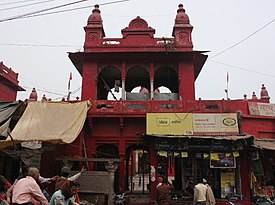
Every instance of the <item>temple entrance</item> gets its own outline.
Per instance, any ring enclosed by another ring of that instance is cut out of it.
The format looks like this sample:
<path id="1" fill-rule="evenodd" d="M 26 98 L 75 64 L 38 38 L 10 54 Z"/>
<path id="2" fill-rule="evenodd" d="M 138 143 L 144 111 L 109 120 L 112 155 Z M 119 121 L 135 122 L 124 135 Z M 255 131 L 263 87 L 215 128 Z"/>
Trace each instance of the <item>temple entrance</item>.
<path id="1" fill-rule="evenodd" d="M 126 151 L 126 173 L 125 188 L 126 190 L 131 192 L 132 193 L 138 193 L 142 194 L 149 193 L 149 171 L 150 173 L 149 153 L 148 148 L 140 145 L 133 145 L 129 147 L 128 147 Z"/>

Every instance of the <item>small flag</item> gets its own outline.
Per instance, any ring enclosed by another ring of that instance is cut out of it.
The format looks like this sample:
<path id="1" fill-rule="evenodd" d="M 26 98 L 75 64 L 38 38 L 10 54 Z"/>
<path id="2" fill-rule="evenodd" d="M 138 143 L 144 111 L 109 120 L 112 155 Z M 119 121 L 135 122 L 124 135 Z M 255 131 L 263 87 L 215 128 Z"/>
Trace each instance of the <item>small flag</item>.
<path id="1" fill-rule="evenodd" d="M 70 82 L 72 79 L 72 72 L 70 72 L 70 74 L 68 84 L 68 89 L 70 92 Z"/>
<path id="2" fill-rule="evenodd" d="M 72 72 L 70 72 L 70 75 L 69 80 L 72 80 Z"/>

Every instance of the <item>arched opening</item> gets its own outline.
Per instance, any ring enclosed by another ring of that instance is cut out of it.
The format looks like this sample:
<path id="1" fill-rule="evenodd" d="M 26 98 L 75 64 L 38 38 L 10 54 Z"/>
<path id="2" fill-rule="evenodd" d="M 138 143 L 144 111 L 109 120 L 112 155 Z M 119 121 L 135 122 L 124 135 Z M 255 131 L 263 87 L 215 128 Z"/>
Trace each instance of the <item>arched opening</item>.
<path id="1" fill-rule="evenodd" d="M 150 98 L 150 76 L 148 70 L 146 70 L 146 68 L 140 66 L 136 66 L 129 69 L 126 76 L 125 88 L 126 92 L 126 100 L 149 100 Z M 138 93 L 136 92 L 137 86 L 138 87 L 140 86 Z M 134 89 L 134 93 L 133 91 Z"/>
<path id="2" fill-rule="evenodd" d="M 179 98 L 179 84 L 178 75 L 174 68 L 168 67 L 160 67 L 155 71 L 154 80 L 154 99 L 157 100 L 178 100 Z"/>
<path id="3" fill-rule="evenodd" d="M 119 91 L 119 87 L 121 86 L 121 71 L 117 68 L 110 66 L 108 67 L 106 67 L 100 71 L 100 72 L 97 79 L 97 99 L 100 100 L 107 100 L 110 92 L 114 94 L 113 95 L 111 94 L 112 98 L 110 96 L 110 99 L 119 100 L 119 95 L 117 95 Z"/>

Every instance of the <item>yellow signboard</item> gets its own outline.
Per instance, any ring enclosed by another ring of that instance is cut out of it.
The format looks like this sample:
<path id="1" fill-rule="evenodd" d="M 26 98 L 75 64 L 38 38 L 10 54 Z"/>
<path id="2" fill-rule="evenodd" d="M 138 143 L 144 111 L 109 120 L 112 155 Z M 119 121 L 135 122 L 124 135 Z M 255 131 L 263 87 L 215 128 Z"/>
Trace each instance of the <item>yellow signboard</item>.
<path id="1" fill-rule="evenodd" d="M 147 118 L 146 133 L 149 134 L 154 134 L 159 135 L 157 134 L 168 135 L 191 135 L 193 134 L 192 115 L 191 113 L 147 113 Z"/>
<path id="2" fill-rule="evenodd" d="M 237 115 L 236 113 L 210 114 L 208 113 L 194 114 L 190 113 L 147 113 L 147 117 L 146 134 L 165 135 L 187 135 L 220 134 L 239 134 Z"/>

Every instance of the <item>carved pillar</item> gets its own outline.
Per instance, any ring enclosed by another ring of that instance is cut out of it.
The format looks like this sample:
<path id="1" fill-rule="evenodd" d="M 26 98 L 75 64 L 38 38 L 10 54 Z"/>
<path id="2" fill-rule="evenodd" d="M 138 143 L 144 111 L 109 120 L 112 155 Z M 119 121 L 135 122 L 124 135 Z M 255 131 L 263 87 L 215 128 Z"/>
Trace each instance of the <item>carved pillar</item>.
<path id="1" fill-rule="evenodd" d="M 150 99 L 152 100 L 154 97 L 154 63 L 152 62 L 150 62 Z"/>
<path id="2" fill-rule="evenodd" d="M 115 162 L 110 160 L 111 161 L 109 161 L 105 163 L 105 167 L 108 171 L 109 177 L 109 186 L 108 201 L 108 205 L 113 205 L 114 195 L 115 197 L 114 188 L 114 176 L 115 172 L 118 167 L 119 164 Z"/>
<path id="3" fill-rule="evenodd" d="M 122 76 L 121 75 L 122 81 L 122 90 L 121 93 L 122 91 L 121 96 L 122 100 L 126 100 L 125 84 L 126 72 L 126 65 L 124 61 L 122 64 L 121 74 Z"/>
<path id="4" fill-rule="evenodd" d="M 126 165 L 125 153 L 126 147 L 125 140 L 120 140 L 119 143 L 119 157 L 120 161 L 119 168 L 119 190 L 120 192 L 124 192 L 125 190 L 125 174 L 126 168 L 125 163 Z"/>
<path id="5" fill-rule="evenodd" d="M 125 80 L 122 80 L 122 90 L 121 97 L 123 101 L 126 100 L 126 96 L 125 87 Z"/>
<path id="6" fill-rule="evenodd" d="M 154 97 L 154 84 L 153 86 L 154 81 L 152 80 L 150 80 L 150 93 L 151 99 L 150 97 L 151 101 Z"/>

